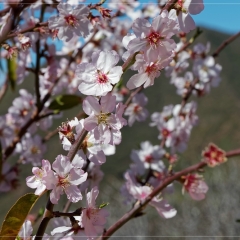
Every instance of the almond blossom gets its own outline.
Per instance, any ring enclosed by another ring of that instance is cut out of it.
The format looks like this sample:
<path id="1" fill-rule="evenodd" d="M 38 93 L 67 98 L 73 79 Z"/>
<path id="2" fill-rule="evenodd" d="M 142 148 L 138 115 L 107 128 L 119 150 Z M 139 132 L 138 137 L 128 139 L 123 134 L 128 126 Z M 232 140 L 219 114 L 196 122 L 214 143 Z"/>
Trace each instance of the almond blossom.
<path id="1" fill-rule="evenodd" d="M 140 144 L 141 148 L 140 150 L 132 150 L 131 155 L 131 159 L 132 159 L 134 163 L 134 164 L 130 166 L 135 168 L 140 175 L 143 175 L 146 170 L 150 169 L 161 172 L 165 169 L 164 163 L 161 160 L 165 153 L 165 150 L 161 147 L 157 145 L 153 146 L 149 141 L 145 141 Z"/>
<path id="2" fill-rule="evenodd" d="M 120 129 L 126 124 L 126 120 L 122 118 L 123 108 L 124 110 L 125 106 L 119 104 L 116 106 L 116 97 L 109 93 L 105 96 L 104 96 L 99 100 L 89 95 L 83 102 L 83 111 L 90 117 L 85 118 L 84 123 L 84 128 L 89 131 L 93 131 L 95 139 L 100 141 L 105 144 L 111 144 L 113 145 L 121 143 L 121 134 Z M 116 114 L 112 113 L 116 107 Z"/>
<path id="3" fill-rule="evenodd" d="M 169 14 L 172 16 L 178 17 L 177 18 L 180 28 L 183 32 L 187 33 L 192 30 L 196 28 L 195 23 L 190 14 L 191 14 L 195 15 L 200 13 L 204 8 L 203 0 L 177 0 Z"/>
<path id="4" fill-rule="evenodd" d="M 160 15 L 154 18 L 151 25 L 146 19 L 141 19 L 139 18 L 134 21 L 132 28 L 134 33 L 136 37 L 131 40 L 130 41 L 127 46 L 127 50 L 132 54 L 136 53 L 136 52 L 140 51 L 144 52 L 144 56 L 145 60 L 151 61 L 155 61 L 158 56 L 160 57 L 163 55 L 171 55 L 172 52 L 176 47 L 174 40 L 170 38 L 179 31 L 179 28 L 177 22 L 169 16 L 168 12 L 165 9 Z"/>
<path id="5" fill-rule="evenodd" d="M 85 181 L 86 181 L 87 177 L 87 173 L 85 173 L 82 169 L 77 166 L 75 166 L 71 163 L 67 157 L 62 155 L 58 155 L 55 161 L 53 162 L 52 167 L 55 172 L 54 176 L 55 176 L 54 182 L 53 180 L 52 182 L 52 186 L 47 189 L 52 190 L 50 194 L 50 199 L 53 204 L 57 204 L 60 197 L 63 193 L 64 191 L 66 194 L 68 199 L 72 202 L 77 202 L 82 199 L 82 196 L 80 191 L 78 187 L 76 187 Z M 45 181 L 49 181 L 49 177 L 45 177 Z"/>
<path id="6" fill-rule="evenodd" d="M 96 199 L 99 193 L 98 187 L 94 187 L 91 191 L 92 192 L 88 192 L 86 196 L 87 200 L 87 208 L 83 209 L 81 217 L 82 217 L 82 225 L 84 229 L 86 236 L 90 238 L 95 237 L 100 233 L 102 233 L 106 222 L 106 217 L 108 217 L 109 213 L 104 209 L 96 206 Z"/>
<path id="7" fill-rule="evenodd" d="M 131 172 L 126 172 L 124 176 L 126 180 L 126 182 L 124 186 L 129 195 L 133 198 L 140 201 L 144 201 L 151 193 L 153 189 L 150 188 L 152 187 L 146 186 L 142 186 L 136 182 Z M 153 206 L 157 211 L 161 217 L 166 218 L 166 219 L 174 217 L 176 215 L 177 211 L 173 208 L 164 200 L 160 197 L 155 196 L 149 203 L 149 205 Z"/>
<path id="8" fill-rule="evenodd" d="M 207 163 L 209 167 L 214 167 L 223 163 L 227 161 L 226 154 L 226 152 L 216 146 L 215 144 L 211 143 L 205 149 L 202 153 L 203 159 L 203 161 Z"/>
<path id="9" fill-rule="evenodd" d="M 47 188 L 51 188 L 52 186 L 52 180 L 53 182 L 55 178 L 54 173 L 51 169 L 51 165 L 49 161 L 43 159 L 42 162 L 42 166 L 41 168 L 35 167 L 32 168 L 32 172 L 34 175 L 26 178 L 26 185 L 31 188 L 36 188 L 35 195 L 41 195 Z M 47 181 L 45 179 L 46 177 Z"/>
<path id="10" fill-rule="evenodd" d="M 92 55 L 92 63 L 81 63 L 78 67 L 76 73 L 77 77 L 79 78 L 80 84 L 78 88 L 80 92 L 86 95 L 100 96 L 104 96 L 113 89 L 113 85 L 119 82 L 121 76 L 123 72 L 121 66 L 114 66 L 118 63 L 119 59 L 118 54 L 114 51 L 103 51 L 99 52 L 94 52 Z"/>
<path id="11" fill-rule="evenodd" d="M 147 97 L 142 93 L 139 93 L 134 96 L 132 100 L 132 103 L 127 107 L 125 112 L 124 115 L 129 116 L 128 123 L 129 126 L 132 126 L 135 121 L 136 120 L 140 122 L 145 121 L 149 114 L 147 109 L 145 108 L 144 108 L 148 101 Z"/>
<path id="12" fill-rule="evenodd" d="M 99 165 L 103 164 L 106 160 L 105 154 L 104 154 L 103 150 L 103 146 L 99 141 L 94 138 L 94 135 L 92 131 L 87 134 L 81 145 L 77 154 L 85 161 L 87 160 L 87 159 L 96 164 Z M 81 119 L 79 122 L 76 117 L 75 119 L 66 123 L 63 123 L 61 127 L 59 127 L 59 135 L 63 145 L 63 149 L 69 151 L 72 145 L 77 137 L 81 133 L 84 128 L 84 119 Z M 74 126 L 77 134 L 74 134 L 73 129 Z"/>
<path id="13" fill-rule="evenodd" d="M 57 36 L 61 39 L 65 41 L 67 41 L 71 40 L 74 36 L 74 35 L 86 37 L 89 33 L 89 28 L 88 26 L 90 23 L 87 17 L 88 17 L 89 13 L 89 8 L 85 5 L 80 4 L 78 5 L 73 9 L 71 5 L 66 3 L 60 3 L 57 7 L 59 12 L 59 16 L 56 16 L 50 17 L 48 21 L 49 25 L 49 29 L 58 30 Z"/>
<path id="14" fill-rule="evenodd" d="M 182 192 L 183 190 L 183 194 L 185 190 L 188 192 L 192 199 L 199 201 L 200 200 L 204 199 L 206 194 L 208 190 L 208 187 L 203 178 L 204 177 L 198 174 L 189 174 L 186 176 L 182 177 L 184 181 Z"/>
<path id="15" fill-rule="evenodd" d="M 138 54 L 136 57 L 136 61 L 132 67 L 133 70 L 137 70 L 138 74 L 133 75 L 129 80 L 127 83 L 127 87 L 131 90 L 141 86 L 142 84 L 145 88 L 149 86 L 153 86 L 155 78 L 159 77 L 160 75 L 160 71 L 163 69 L 167 66 L 168 66 L 172 59 L 172 57 L 168 55 L 163 55 L 162 53 L 161 57 L 156 57 L 156 60 L 151 62 L 145 60 L 142 54 Z"/>

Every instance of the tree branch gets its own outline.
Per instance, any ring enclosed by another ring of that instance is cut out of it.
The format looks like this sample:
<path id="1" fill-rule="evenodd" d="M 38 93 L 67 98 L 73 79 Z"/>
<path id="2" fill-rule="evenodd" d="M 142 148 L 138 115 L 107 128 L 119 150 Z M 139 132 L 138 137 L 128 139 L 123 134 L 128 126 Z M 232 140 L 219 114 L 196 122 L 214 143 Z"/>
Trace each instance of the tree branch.
<path id="1" fill-rule="evenodd" d="M 142 209 L 144 207 L 156 196 L 165 188 L 170 184 L 181 177 L 186 175 L 192 172 L 194 172 L 208 165 L 204 162 L 200 162 L 174 174 L 166 178 L 149 194 L 144 201 L 140 202 L 141 201 L 137 201 L 132 209 L 121 217 L 118 221 L 111 226 L 103 235 L 98 238 L 98 240 L 105 240 L 107 239 L 115 232 L 126 223 L 140 212 Z M 226 153 L 226 156 L 229 157 L 240 155 L 240 149 L 230 151 Z"/>
<path id="2" fill-rule="evenodd" d="M 212 55 L 214 58 L 218 57 L 218 56 L 223 49 L 232 42 L 238 37 L 240 36 L 240 32 L 238 32 L 238 33 L 230 37 L 222 43 Z"/>

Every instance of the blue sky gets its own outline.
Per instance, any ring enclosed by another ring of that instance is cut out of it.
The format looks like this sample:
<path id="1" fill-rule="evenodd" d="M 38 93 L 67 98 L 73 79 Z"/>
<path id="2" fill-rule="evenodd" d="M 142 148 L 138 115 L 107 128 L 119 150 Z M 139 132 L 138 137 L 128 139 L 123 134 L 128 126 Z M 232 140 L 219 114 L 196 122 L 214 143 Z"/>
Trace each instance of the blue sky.
<path id="1" fill-rule="evenodd" d="M 231 34 L 235 33 L 239 31 L 240 31 L 240 0 L 204 0 L 205 9 L 199 14 L 194 16 L 193 17 L 197 25 L 201 25 L 209 28 L 214 29 Z"/>
<path id="2" fill-rule="evenodd" d="M 230 34 L 236 33 L 236 32 L 240 31 L 240 0 L 203 0 L 205 8 L 204 9 L 200 14 L 192 16 L 198 26 L 203 26 L 208 28 L 213 29 Z M 152 2 L 156 2 L 156 0 L 138 0 L 143 4 L 144 4 Z"/>

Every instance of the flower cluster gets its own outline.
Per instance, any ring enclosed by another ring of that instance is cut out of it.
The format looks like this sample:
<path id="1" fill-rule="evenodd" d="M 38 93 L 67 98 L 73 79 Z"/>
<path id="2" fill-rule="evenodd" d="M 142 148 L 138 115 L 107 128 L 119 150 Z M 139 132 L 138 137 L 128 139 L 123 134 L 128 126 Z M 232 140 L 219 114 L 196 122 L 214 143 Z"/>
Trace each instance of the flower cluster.
<path id="1" fill-rule="evenodd" d="M 163 111 L 160 113 L 156 112 L 151 115 L 152 123 L 150 123 L 150 126 L 156 126 L 159 131 L 159 139 L 161 139 L 166 147 L 171 148 L 172 153 L 178 152 L 182 152 L 186 149 L 188 140 L 193 126 L 197 124 L 198 118 L 195 113 L 197 107 L 195 102 L 191 102 L 186 104 L 183 108 L 179 104 L 174 106 L 172 105 L 164 107 Z"/>
<path id="2" fill-rule="evenodd" d="M 126 198 L 127 202 L 130 203 L 136 200 L 143 201 L 153 190 L 164 178 L 166 171 L 165 165 L 161 159 L 165 156 L 165 150 L 158 145 L 152 146 L 150 142 L 146 141 L 146 142 L 141 143 L 141 150 L 133 150 L 131 154 L 131 159 L 133 160 L 133 164 L 130 165 L 130 169 L 123 175 L 126 181 L 122 188 L 122 193 Z M 176 215 L 177 211 L 173 208 L 159 195 L 155 197 L 151 200 L 150 205 L 154 207 L 162 218 L 170 218 Z M 163 191 L 166 193 L 171 187 L 170 185 L 167 190 Z"/>

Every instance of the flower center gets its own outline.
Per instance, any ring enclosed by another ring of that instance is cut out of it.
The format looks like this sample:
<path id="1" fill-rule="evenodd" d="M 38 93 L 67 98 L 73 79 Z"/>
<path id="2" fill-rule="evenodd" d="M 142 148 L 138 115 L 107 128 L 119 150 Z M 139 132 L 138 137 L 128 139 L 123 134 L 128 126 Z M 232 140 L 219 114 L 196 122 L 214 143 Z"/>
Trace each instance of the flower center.
<path id="1" fill-rule="evenodd" d="M 133 110 L 134 113 L 136 114 L 140 112 L 141 112 L 142 108 L 141 106 L 137 105 L 136 105 Z"/>
<path id="2" fill-rule="evenodd" d="M 95 223 L 97 221 L 98 217 L 98 215 L 99 209 L 93 208 L 95 209 L 91 208 L 88 208 L 86 212 L 87 217 L 91 220 L 92 223 Z"/>
<path id="3" fill-rule="evenodd" d="M 103 123 L 103 124 L 107 124 L 108 123 L 108 119 L 111 114 L 109 113 L 99 113 L 101 114 L 97 116 L 98 122 L 98 124 Z"/>
<path id="4" fill-rule="evenodd" d="M 58 176 L 58 185 L 62 187 L 63 188 L 64 188 L 70 185 L 68 177 L 68 174 L 66 177 L 62 177 Z"/>
<path id="5" fill-rule="evenodd" d="M 66 22 L 69 26 L 74 27 L 77 25 L 77 21 L 78 19 L 74 16 L 71 14 L 69 15 L 64 17 L 64 18 Z"/>
<path id="6" fill-rule="evenodd" d="M 98 70 L 97 78 L 97 82 L 101 84 L 103 83 L 107 83 L 108 82 L 108 78 L 107 75 L 99 71 Z"/>
<path id="7" fill-rule="evenodd" d="M 34 154 L 38 154 L 39 152 L 39 151 L 38 147 L 34 146 L 31 148 L 31 153 Z"/>
<path id="8" fill-rule="evenodd" d="M 187 13 L 187 9 L 183 7 L 183 5 L 185 1 L 186 0 L 179 0 L 175 3 L 174 7 L 177 11 L 177 15 L 179 15 L 180 12 Z"/>
<path id="9" fill-rule="evenodd" d="M 161 133 L 162 133 L 163 137 L 166 138 L 169 136 L 170 132 L 168 129 L 164 128 Z"/>
<path id="10" fill-rule="evenodd" d="M 158 68 L 156 65 L 156 64 L 153 63 L 153 64 L 147 66 L 145 72 L 149 75 L 151 75 L 157 73 L 159 69 Z"/>
<path id="11" fill-rule="evenodd" d="M 153 158 L 151 155 L 147 155 L 145 158 L 145 162 L 150 163 L 152 162 Z"/>
<path id="12" fill-rule="evenodd" d="M 147 38 L 148 41 L 151 46 L 155 46 L 156 47 L 162 39 L 164 39 L 159 33 L 155 32 L 151 32 L 149 36 Z"/>

